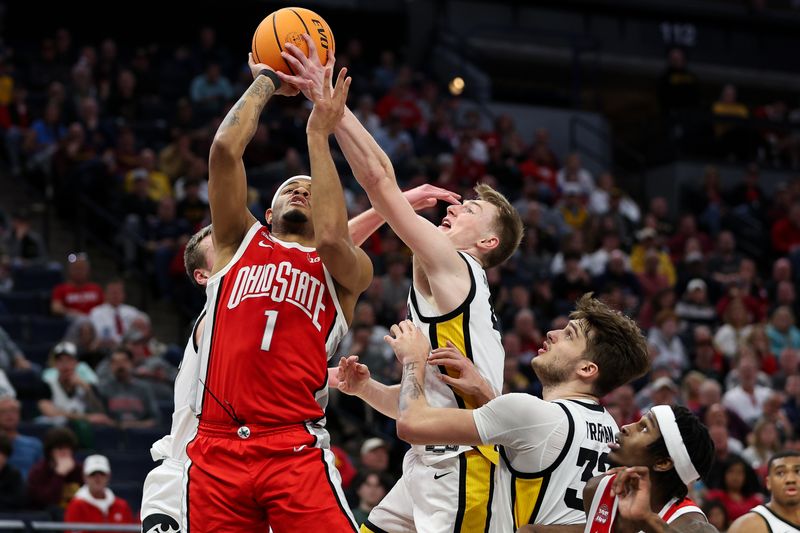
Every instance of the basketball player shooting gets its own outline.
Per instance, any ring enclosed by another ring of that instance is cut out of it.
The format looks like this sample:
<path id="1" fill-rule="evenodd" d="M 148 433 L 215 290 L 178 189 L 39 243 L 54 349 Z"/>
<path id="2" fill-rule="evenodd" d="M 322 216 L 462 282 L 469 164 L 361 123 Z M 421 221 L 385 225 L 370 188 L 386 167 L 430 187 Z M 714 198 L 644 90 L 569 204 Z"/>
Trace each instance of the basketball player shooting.
<path id="1" fill-rule="evenodd" d="M 502 194 L 485 185 L 476 186 L 477 199 L 448 207 L 447 214 L 439 227 L 416 215 L 398 187 L 389 158 L 351 112 L 345 108 L 344 116 L 335 129 L 336 138 L 357 179 L 368 195 L 372 205 L 413 252 L 413 282 L 409 298 L 409 308 L 414 322 L 422 328 L 435 347 L 454 346 L 472 361 L 489 386 L 485 394 L 471 395 L 450 387 L 445 380 L 447 369 L 431 370 L 425 383 L 433 403 L 440 407 L 474 408 L 501 392 L 504 353 L 490 300 L 491 296 L 484 269 L 501 264 L 516 250 L 522 235 L 522 223 L 518 214 Z M 493 472 L 499 457 L 493 447 L 476 448 L 431 441 L 415 445 L 404 460 L 403 477 L 369 516 L 361 531 L 421 532 L 484 531 L 491 519 L 490 504 L 493 487 Z M 287 44 L 283 56 L 296 75 L 278 74 L 284 82 L 298 86 L 311 101 L 330 89 L 322 74 L 332 67 L 335 60 L 329 53 L 327 66 L 321 64 L 313 40 L 304 34 L 309 50 L 308 58 L 297 47 Z M 340 384 L 340 390 L 360 397 L 385 415 L 396 418 L 400 386 L 386 386 L 374 380 L 366 380 L 351 388 L 348 383 Z M 340 367 L 345 374 L 356 365 L 353 357 L 342 361 Z M 452 475 L 434 479 L 435 472 L 451 470 Z"/>
<path id="2" fill-rule="evenodd" d="M 307 131 L 312 176 L 292 176 L 279 188 L 265 216 L 271 230 L 259 223 L 246 208 L 246 177 L 241 156 L 256 130 L 261 111 L 274 94 L 289 95 L 297 93 L 264 64 L 256 64 L 251 57 L 249 63 L 255 80 L 229 112 L 217 132 L 210 153 L 209 197 L 213 224 L 212 235 L 216 258 L 207 286 L 206 325 L 200 349 L 199 381 L 202 388 L 197 398 L 198 434 L 188 446 L 187 521 L 190 531 L 248 531 L 272 529 L 275 533 L 316 530 L 323 523 L 333 533 L 357 530 L 343 494 L 324 423 L 327 394 L 327 360 L 346 331 L 358 296 L 372 280 L 372 267 L 367 255 L 350 239 L 343 193 L 329 150 L 328 137 L 341 117 L 350 82 L 341 74 L 335 87 L 319 94 L 308 122 Z"/>

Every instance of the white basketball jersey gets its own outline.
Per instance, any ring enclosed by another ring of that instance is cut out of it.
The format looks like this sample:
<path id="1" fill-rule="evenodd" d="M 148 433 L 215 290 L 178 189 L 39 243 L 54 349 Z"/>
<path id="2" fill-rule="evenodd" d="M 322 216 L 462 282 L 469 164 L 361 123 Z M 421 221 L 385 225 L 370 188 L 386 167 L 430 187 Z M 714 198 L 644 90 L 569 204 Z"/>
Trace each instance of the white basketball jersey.
<path id="1" fill-rule="evenodd" d="M 197 419 L 193 410 L 196 388 L 194 381 L 197 376 L 199 361 L 196 334 L 198 326 L 206 314 L 204 310 L 196 320 L 185 348 L 183 358 L 174 385 L 174 409 L 170 434 L 155 442 L 151 447 L 151 455 L 154 461 L 169 458 L 180 460 L 187 460 L 186 447 L 188 443 L 195 435 L 197 428 Z"/>
<path id="2" fill-rule="evenodd" d="M 421 329 L 431 342 L 432 348 L 445 347 L 448 340 L 452 343 L 475 364 L 476 368 L 497 394 L 502 393 L 504 360 L 505 356 L 495 314 L 491 304 L 491 295 L 485 272 L 476 259 L 463 252 L 458 252 L 467 265 L 471 283 L 469 294 L 461 306 L 442 316 L 412 284 L 409 297 L 409 318 Z M 477 407 L 471 398 L 463 397 L 437 378 L 435 369 L 427 367 L 425 379 L 425 392 L 428 403 L 433 407 L 466 408 L 470 409 Z M 431 444 L 429 445 L 415 445 L 412 450 L 421 455 L 424 464 L 433 464 L 447 457 L 453 457 L 470 449 L 469 446 Z M 481 447 L 481 452 L 492 460 L 492 447 Z M 440 367 L 438 372 L 447 372 L 446 368 Z"/>
<path id="3" fill-rule="evenodd" d="M 524 455 L 517 455 L 513 449 L 501 446 L 502 467 L 497 470 L 496 490 L 500 492 L 495 500 L 497 504 L 493 512 L 507 516 L 509 503 L 513 513 L 513 522 L 506 529 L 512 532 L 526 524 L 561 525 L 583 524 L 586 520 L 582 497 L 584 486 L 590 478 L 604 472 L 612 466 L 608 459 L 609 444 L 619 430 L 612 416 L 601 405 L 575 400 L 554 400 L 553 402 L 563 409 L 569 420 L 569 432 L 564 446 L 554 463 L 544 470 L 536 471 L 537 466 L 525 464 Z"/>
<path id="4" fill-rule="evenodd" d="M 765 505 L 760 505 L 753 508 L 751 512 L 758 514 L 763 517 L 766 522 L 771 533 L 795 533 L 800 532 L 800 524 L 794 524 L 782 518 L 777 515 Z"/>

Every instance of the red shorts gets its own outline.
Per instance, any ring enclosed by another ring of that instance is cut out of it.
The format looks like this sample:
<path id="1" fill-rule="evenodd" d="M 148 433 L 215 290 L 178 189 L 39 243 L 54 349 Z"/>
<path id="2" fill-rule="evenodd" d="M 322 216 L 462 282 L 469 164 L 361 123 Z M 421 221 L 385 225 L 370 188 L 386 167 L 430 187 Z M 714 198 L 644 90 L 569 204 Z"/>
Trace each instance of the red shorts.
<path id="1" fill-rule="evenodd" d="M 190 463 L 187 485 L 187 531 L 192 533 L 213 532 L 217 533 L 250 531 L 264 533 L 271 527 L 274 533 L 324 530 L 328 533 L 356 532 L 357 528 L 341 488 L 341 478 L 336 468 L 334 454 L 328 449 L 314 447 L 318 440 L 303 427 L 266 428 L 247 424 L 251 435 L 245 439 L 239 437 L 235 425 L 215 426 L 201 422 L 197 435 L 187 448 Z"/>

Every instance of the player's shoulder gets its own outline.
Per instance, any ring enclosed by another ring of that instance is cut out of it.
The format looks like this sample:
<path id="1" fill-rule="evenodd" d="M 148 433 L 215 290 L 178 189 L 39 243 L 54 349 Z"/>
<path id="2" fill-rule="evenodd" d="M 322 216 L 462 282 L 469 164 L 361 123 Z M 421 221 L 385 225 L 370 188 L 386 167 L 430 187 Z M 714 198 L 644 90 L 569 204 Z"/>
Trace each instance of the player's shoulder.
<path id="1" fill-rule="evenodd" d="M 765 533 L 770 530 L 765 518 L 757 512 L 752 510 L 738 518 L 733 522 L 728 530 L 729 533 Z"/>

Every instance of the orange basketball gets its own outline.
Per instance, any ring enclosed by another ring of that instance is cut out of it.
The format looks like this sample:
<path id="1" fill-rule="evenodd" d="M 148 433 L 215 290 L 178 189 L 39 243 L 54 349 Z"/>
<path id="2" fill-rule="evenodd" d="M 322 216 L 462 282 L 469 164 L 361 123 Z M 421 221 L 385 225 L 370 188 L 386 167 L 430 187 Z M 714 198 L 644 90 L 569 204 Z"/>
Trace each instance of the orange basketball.
<path id="1" fill-rule="evenodd" d="M 288 41 L 299 48 L 308 56 L 308 47 L 301 34 L 307 33 L 314 40 L 320 60 L 323 65 L 327 63 L 329 53 L 335 53 L 335 43 L 333 35 L 329 26 L 322 17 L 310 10 L 298 7 L 279 9 L 268 16 L 260 23 L 254 34 L 252 42 L 252 51 L 254 59 L 257 63 L 263 63 L 278 71 L 288 74 L 295 74 L 291 66 L 279 55 Z"/>

